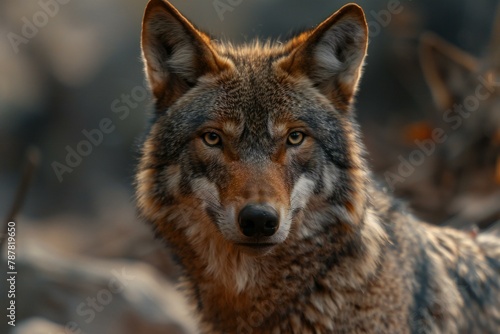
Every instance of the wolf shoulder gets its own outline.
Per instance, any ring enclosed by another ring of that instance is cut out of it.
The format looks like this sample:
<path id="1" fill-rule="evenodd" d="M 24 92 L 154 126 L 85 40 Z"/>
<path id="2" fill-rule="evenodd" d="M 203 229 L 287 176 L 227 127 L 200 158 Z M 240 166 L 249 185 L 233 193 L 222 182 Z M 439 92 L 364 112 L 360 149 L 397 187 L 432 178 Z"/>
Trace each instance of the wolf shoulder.
<path id="1" fill-rule="evenodd" d="M 403 278 L 398 287 L 410 302 L 410 326 L 423 333 L 434 332 L 471 332 L 492 333 L 492 328 L 500 329 L 500 256 L 500 238 L 497 233 L 490 232 L 476 233 L 431 225 L 419 221 L 399 204 L 392 203 L 391 199 L 379 200 L 382 210 L 380 217 L 388 235 L 388 239 L 385 267 L 394 272 L 387 277 Z"/>

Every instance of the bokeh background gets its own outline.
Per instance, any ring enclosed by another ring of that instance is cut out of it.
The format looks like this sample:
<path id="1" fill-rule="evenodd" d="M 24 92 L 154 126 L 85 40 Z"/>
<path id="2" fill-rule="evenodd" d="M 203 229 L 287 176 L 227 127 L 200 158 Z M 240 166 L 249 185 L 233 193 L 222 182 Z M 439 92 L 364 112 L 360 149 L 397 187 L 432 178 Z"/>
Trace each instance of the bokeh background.
<path id="1" fill-rule="evenodd" d="M 139 46 L 142 16 L 147 0 L 98 0 L 72 1 L 27 0 L 0 2 L 0 217 L 7 217 L 22 177 L 28 148 L 37 147 L 41 159 L 22 209 L 17 218 L 17 316 L 15 329 L 7 325 L 4 314 L 7 301 L 5 279 L 0 284 L 2 317 L 0 333 L 193 333 L 193 320 L 185 310 L 182 299 L 172 288 L 178 274 L 161 242 L 154 239 L 148 227 L 136 217 L 133 199 L 133 176 L 139 144 L 152 109 L 149 96 L 144 96 L 145 84 Z M 372 28 L 366 68 L 359 92 L 356 107 L 373 169 L 383 183 L 386 170 L 397 171 L 400 156 L 405 157 L 415 149 L 415 140 L 425 140 L 444 112 L 434 102 L 419 59 L 419 40 L 424 31 L 431 31 L 486 64 L 499 0 L 375 0 L 357 2 L 364 8 Z M 475 224 L 484 230 L 500 220 L 499 165 L 487 165 L 487 172 L 480 168 L 459 175 L 459 180 L 475 177 L 474 187 L 457 187 L 453 167 L 456 160 L 448 159 L 445 167 L 438 163 L 446 154 L 439 149 L 406 180 L 396 185 L 394 191 L 408 201 L 409 208 L 430 222 L 467 228 Z M 173 4 L 200 28 L 222 39 L 243 42 L 256 38 L 285 38 L 293 31 L 313 27 L 348 1 L 254 0 L 171 0 Z M 74 150 L 85 137 L 83 132 L 98 128 L 105 117 L 115 126 L 76 167 L 58 177 L 54 170 L 54 162 L 65 164 L 68 146 Z M 480 111 L 499 116 L 498 90 Z M 27 22 L 42 23 L 14 48 L 12 33 L 23 36 Z M 109 297 L 109 282 L 127 272 L 124 288 Z M 399 13 L 384 17 L 390 3 L 398 3 Z M 91 315 L 88 298 L 102 301 Z M 40 12 L 45 7 L 55 12 L 45 22 Z M 127 117 L 115 112 L 118 106 L 128 109 Z M 457 209 L 470 205 L 472 209 L 466 212 Z M 498 145 L 494 137 L 486 145 Z M 5 261 L 0 272 L 6 272 Z"/>

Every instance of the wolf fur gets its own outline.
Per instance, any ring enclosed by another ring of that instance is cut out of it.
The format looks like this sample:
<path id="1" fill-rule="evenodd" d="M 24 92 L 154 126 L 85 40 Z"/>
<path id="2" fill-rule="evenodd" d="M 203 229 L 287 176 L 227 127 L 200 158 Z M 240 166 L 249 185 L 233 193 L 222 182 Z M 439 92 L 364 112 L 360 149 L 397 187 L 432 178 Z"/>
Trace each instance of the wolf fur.
<path id="1" fill-rule="evenodd" d="M 500 327 L 500 239 L 482 233 L 476 237 L 456 230 L 434 227 L 421 222 L 375 183 L 367 165 L 352 107 L 366 52 L 368 37 L 364 13 L 358 5 L 346 5 L 315 28 L 299 35 L 285 43 L 257 42 L 240 46 L 215 41 L 195 27 L 165 0 L 150 0 L 143 21 L 142 47 L 146 70 L 156 104 L 151 128 L 144 143 L 136 179 L 137 202 L 140 214 L 168 244 L 183 270 L 182 287 L 197 313 L 200 333 L 497 333 Z M 273 236 L 255 238 L 245 237 L 238 226 L 238 214 L 247 203 L 265 203 L 279 212 L 279 227 Z M 298 132 L 304 136 L 299 145 L 290 144 L 290 135 Z M 209 145 L 205 139 L 206 133 L 218 136 L 217 144 Z"/>

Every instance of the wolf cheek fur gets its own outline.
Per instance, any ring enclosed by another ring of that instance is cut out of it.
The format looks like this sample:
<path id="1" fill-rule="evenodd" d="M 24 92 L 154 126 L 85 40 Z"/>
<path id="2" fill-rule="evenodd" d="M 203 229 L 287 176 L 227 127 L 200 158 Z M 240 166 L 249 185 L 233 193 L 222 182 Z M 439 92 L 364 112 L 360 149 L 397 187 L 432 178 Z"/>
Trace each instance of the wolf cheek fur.
<path id="1" fill-rule="evenodd" d="M 183 288 L 195 308 L 202 333 L 350 333 L 354 332 L 415 333 L 495 332 L 500 322 L 500 290 L 498 284 L 500 249 L 499 240 L 485 234 L 473 239 L 461 232 L 431 227 L 419 222 L 372 183 L 351 107 L 361 73 L 367 45 L 367 28 L 363 11 L 355 4 L 345 6 L 314 29 L 301 34 L 284 44 L 260 43 L 238 46 L 214 41 L 197 29 L 166 1 L 152 0 L 147 7 L 143 23 L 142 46 L 147 75 L 156 101 L 154 121 L 143 147 L 136 180 L 138 208 L 143 218 L 152 224 L 158 236 L 166 240 L 181 264 L 184 273 Z"/>

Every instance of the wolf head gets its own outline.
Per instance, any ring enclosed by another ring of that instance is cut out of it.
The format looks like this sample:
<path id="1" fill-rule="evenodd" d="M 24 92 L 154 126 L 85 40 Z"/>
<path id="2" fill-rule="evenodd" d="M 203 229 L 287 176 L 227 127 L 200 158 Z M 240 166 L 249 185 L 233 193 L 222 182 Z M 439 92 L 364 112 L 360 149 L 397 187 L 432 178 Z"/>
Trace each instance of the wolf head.
<path id="1" fill-rule="evenodd" d="M 447 179 L 445 186 L 449 189 L 453 188 L 454 195 L 462 190 L 469 192 L 477 187 L 478 180 L 483 180 L 479 184 L 479 192 L 498 190 L 500 182 L 500 6 L 488 51 L 483 59 L 478 59 L 450 44 L 432 33 L 425 34 L 421 41 L 421 60 L 425 76 L 437 106 L 442 113 L 443 123 L 448 126 L 450 139 L 441 146 L 442 160 L 436 174 L 441 174 L 435 180 Z"/>
<path id="2" fill-rule="evenodd" d="M 314 29 L 303 33 L 285 43 L 261 43 L 239 46 L 218 42 L 196 28 L 166 1 L 153 0 L 148 3 L 143 22 L 142 47 L 146 71 L 156 103 L 156 109 L 151 129 L 143 148 L 137 175 L 137 198 L 140 214 L 153 223 L 158 234 L 169 242 L 177 253 L 201 256 L 213 253 L 220 258 L 231 252 L 245 256 L 264 255 L 291 239 L 306 238 L 323 230 L 328 224 L 337 224 L 342 232 L 355 231 L 362 217 L 366 200 L 364 185 L 367 181 L 366 170 L 351 107 L 361 73 L 367 46 L 367 27 L 362 9 L 354 4 L 345 6 Z"/>

